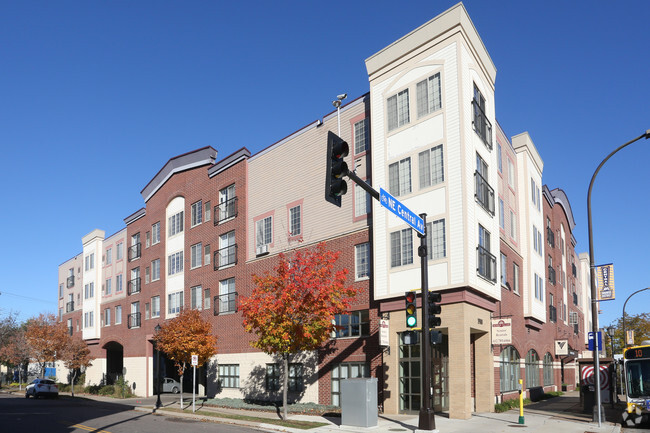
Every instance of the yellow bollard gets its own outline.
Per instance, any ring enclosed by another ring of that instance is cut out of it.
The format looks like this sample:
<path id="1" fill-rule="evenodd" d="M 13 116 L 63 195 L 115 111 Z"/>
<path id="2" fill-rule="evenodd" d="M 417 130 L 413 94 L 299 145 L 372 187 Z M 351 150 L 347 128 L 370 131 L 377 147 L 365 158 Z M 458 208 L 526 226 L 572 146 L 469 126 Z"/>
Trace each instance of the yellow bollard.
<path id="1" fill-rule="evenodd" d="M 523 380 L 519 378 L 519 417 L 518 424 L 524 424 L 523 402 Z"/>

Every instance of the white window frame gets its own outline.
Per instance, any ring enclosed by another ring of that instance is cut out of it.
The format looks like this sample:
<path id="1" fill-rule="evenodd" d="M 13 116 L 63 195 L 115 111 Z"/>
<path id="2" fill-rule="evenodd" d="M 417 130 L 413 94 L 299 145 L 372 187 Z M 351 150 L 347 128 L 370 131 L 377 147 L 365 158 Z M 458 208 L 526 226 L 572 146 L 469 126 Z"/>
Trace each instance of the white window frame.
<path id="1" fill-rule="evenodd" d="M 160 297 L 158 294 L 157 296 L 153 296 L 151 299 L 151 318 L 155 318 L 160 317 Z"/>
<path id="2" fill-rule="evenodd" d="M 441 80 L 439 72 L 416 84 L 416 97 L 417 113 L 418 119 L 442 109 Z"/>
<path id="3" fill-rule="evenodd" d="M 424 151 L 418 154 L 419 174 L 419 188 L 421 189 L 436 185 L 444 182 L 444 154 L 443 145 L 441 144 Z"/>
<path id="4" fill-rule="evenodd" d="M 181 273 L 183 272 L 183 263 L 184 265 L 183 256 L 183 250 L 173 253 L 168 256 L 168 274 L 169 276 Z"/>
<path id="5" fill-rule="evenodd" d="M 256 246 L 258 247 L 272 244 L 273 240 L 273 217 L 274 216 L 270 215 L 257 221 L 256 222 Z"/>
<path id="6" fill-rule="evenodd" d="M 203 203 L 201 199 L 191 205 L 191 228 L 201 224 L 203 221 Z"/>
<path id="7" fill-rule="evenodd" d="M 121 324 L 122 322 L 122 307 L 121 305 L 117 305 L 116 307 L 115 305 L 115 319 L 114 321 L 115 325 Z"/>
<path id="8" fill-rule="evenodd" d="M 355 155 L 361 154 L 367 151 L 368 145 L 368 120 L 369 119 L 365 118 L 353 124 L 354 134 L 354 151 Z"/>
<path id="9" fill-rule="evenodd" d="M 156 281 L 160 279 L 160 259 L 156 259 L 151 262 L 151 282 Z"/>
<path id="10" fill-rule="evenodd" d="M 411 227 L 393 232 L 390 235 L 391 266 L 391 268 L 413 264 L 413 236 Z"/>
<path id="11" fill-rule="evenodd" d="M 184 211 L 181 211 L 173 215 L 168 218 L 168 237 L 172 237 L 184 231 Z"/>
<path id="12" fill-rule="evenodd" d="M 410 123 L 409 96 L 409 89 L 407 88 L 388 98 L 387 99 L 387 119 L 388 131 L 390 132 Z"/>
<path id="13" fill-rule="evenodd" d="M 203 247 L 201 242 L 198 243 L 191 246 L 191 269 L 198 268 L 202 266 L 203 252 Z"/>
<path id="14" fill-rule="evenodd" d="M 190 298 L 191 306 L 190 304 L 191 309 L 195 309 L 200 310 L 203 308 L 203 289 L 201 285 L 197 285 L 199 286 L 194 286 L 190 288 Z"/>
<path id="15" fill-rule="evenodd" d="M 412 192 L 411 161 L 409 156 L 389 165 L 389 190 L 390 194 L 396 197 L 402 196 Z"/>
<path id="16" fill-rule="evenodd" d="M 171 293 L 168 294 L 167 308 L 168 306 L 167 313 L 169 315 L 175 315 L 179 314 L 183 306 L 183 290 Z"/>
<path id="17" fill-rule="evenodd" d="M 427 223 L 427 240 L 428 260 L 436 260 L 446 258 L 446 224 L 445 219 L 441 219 L 433 221 Z"/>
<path id="18" fill-rule="evenodd" d="M 370 273 L 370 244 L 367 242 L 361 244 L 355 245 L 355 279 L 356 281 L 369 279 Z"/>
<path id="19" fill-rule="evenodd" d="M 302 214 L 301 205 L 297 205 L 289 209 L 289 236 L 293 237 L 302 235 Z"/>
<path id="20" fill-rule="evenodd" d="M 151 229 L 152 237 L 151 235 L 152 241 L 152 245 L 154 245 L 160 242 L 160 222 L 157 222 L 152 225 L 152 231 Z"/>

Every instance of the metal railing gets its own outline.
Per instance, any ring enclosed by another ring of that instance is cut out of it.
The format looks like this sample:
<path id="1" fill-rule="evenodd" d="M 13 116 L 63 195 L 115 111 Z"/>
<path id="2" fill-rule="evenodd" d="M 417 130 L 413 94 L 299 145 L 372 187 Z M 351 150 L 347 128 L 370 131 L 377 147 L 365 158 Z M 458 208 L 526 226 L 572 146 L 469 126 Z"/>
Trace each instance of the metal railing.
<path id="1" fill-rule="evenodd" d="M 66 284 L 66 288 L 70 288 L 74 286 L 74 282 L 75 280 L 74 275 L 70 275 L 72 276 L 67 277 Z"/>
<path id="2" fill-rule="evenodd" d="M 141 313 L 132 313 L 127 316 L 127 325 L 129 329 L 139 327 L 141 326 Z"/>
<path id="3" fill-rule="evenodd" d="M 238 292 L 231 292 L 226 294 L 214 296 L 213 303 L 213 313 L 215 316 L 220 314 L 236 312 L 238 311 Z"/>
<path id="4" fill-rule="evenodd" d="M 141 243 L 137 243 L 137 244 L 131 246 L 128 250 L 128 260 L 131 261 L 141 257 Z"/>
<path id="5" fill-rule="evenodd" d="M 215 271 L 221 268 L 228 266 L 237 264 L 237 244 L 236 244 L 215 251 L 213 257 L 214 269 Z"/>
<path id="6" fill-rule="evenodd" d="M 132 295 L 140 292 L 141 290 L 141 279 L 142 278 L 138 277 L 127 282 L 127 293 L 128 295 Z"/>
<path id="7" fill-rule="evenodd" d="M 68 313 L 74 311 L 74 301 L 71 301 L 66 303 L 66 313 Z"/>
<path id="8" fill-rule="evenodd" d="M 479 245 L 477 248 L 477 258 L 478 262 L 477 271 L 479 275 L 488 280 L 494 283 L 496 282 L 496 257 L 490 253 L 487 249 Z"/>
<path id="9" fill-rule="evenodd" d="M 476 99 L 472 99 L 473 111 L 473 126 L 475 131 L 481 138 L 489 150 L 492 150 L 493 146 L 492 141 L 492 126 Z"/>
<path id="10" fill-rule="evenodd" d="M 482 207 L 492 215 L 496 214 L 495 213 L 494 190 L 482 176 L 477 170 L 475 173 L 475 196 L 476 200 L 480 203 Z"/>
<path id="11" fill-rule="evenodd" d="M 555 269 L 551 266 L 549 264 L 548 269 L 548 279 L 550 284 L 555 285 L 556 283 L 556 273 Z"/>
<path id="12" fill-rule="evenodd" d="M 555 306 L 551 305 L 549 305 L 549 320 L 552 322 L 557 322 L 557 309 Z"/>
<path id="13" fill-rule="evenodd" d="M 239 198 L 235 197 L 214 206 L 214 226 L 225 220 L 236 217 L 238 213 L 238 199 Z"/>
<path id="14" fill-rule="evenodd" d="M 555 246 L 554 235 L 553 231 L 549 228 L 547 226 L 547 241 L 550 246 L 554 248 Z"/>

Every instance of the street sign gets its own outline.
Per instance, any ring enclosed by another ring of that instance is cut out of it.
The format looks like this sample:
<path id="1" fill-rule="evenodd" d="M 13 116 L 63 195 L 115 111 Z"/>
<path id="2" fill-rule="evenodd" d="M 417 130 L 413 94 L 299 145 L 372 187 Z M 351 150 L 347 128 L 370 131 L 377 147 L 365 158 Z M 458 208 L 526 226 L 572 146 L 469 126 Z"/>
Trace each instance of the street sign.
<path id="1" fill-rule="evenodd" d="M 389 210 L 404 221 L 423 236 L 425 233 L 424 220 L 416 214 L 394 197 L 382 188 L 380 188 L 380 204 Z"/>
<path id="2" fill-rule="evenodd" d="M 594 333 L 592 332 L 588 332 L 588 350 L 592 351 L 596 350 L 594 346 Z M 597 332 L 597 344 L 598 350 L 602 349 L 602 334 L 601 332 Z"/>
<path id="3" fill-rule="evenodd" d="M 198 355 L 191 354 L 191 365 L 193 366 L 197 366 L 198 364 Z"/>

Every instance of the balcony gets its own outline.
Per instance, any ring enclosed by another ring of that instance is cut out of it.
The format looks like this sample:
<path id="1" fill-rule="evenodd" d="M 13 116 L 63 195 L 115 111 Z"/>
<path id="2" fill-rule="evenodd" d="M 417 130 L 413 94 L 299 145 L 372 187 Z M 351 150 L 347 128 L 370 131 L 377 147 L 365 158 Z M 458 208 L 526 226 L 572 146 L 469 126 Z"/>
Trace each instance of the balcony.
<path id="1" fill-rule="evenodd" d="M 548 279 L 550 284 L 555 285 L 556 283 L 556 272 L 553 267 L 549 265 L 548 268 Z"/>
<path id="2" fill-rule="evenodd" d="M 549 320 L 552 322 L 557 322 L 557 310 L 555 306 L 551 305 L 549 305 Z"/>
<path id="3" fill-rule="evenodd" d="M 547 228 L 547 241 L 549 245 L 553 248 L 555 247 L 554 234 L 552 230 L 548 227 Z"/>
<path id="4" fill-rule="evenodd" d="M 66 313 L 68 313 L 74 311 L 74 301 L 71 301 L 66 303 Z"/>
<path id="5" fill-rule="evenodd" d="M 573 297 L 573 301 L 574 305 L 578 306 L 578 297 L 576 292 L 574 292 L 572 293 Z"/>
<path id="6" fill-rule="evenodd" d="M 579 333 L 579 324 L 577 323 L 575 324 L 574 325 L 574 332 L 577 336 Z"/>
<path id="7" fill-rule="evenodd" d="M 74 287 L 74 279 L 75 281 L 74 275 L 70 275 L 72 276 L 67 277 L 66 283 L 66 287 L 69 288 Z"/>
<path id="8" fill-rule="evenodd" d="M 138 277 L 136 278 L 131 280 L 127 282 L 127 293 L 128 295 L 132 295 L 140 292 L 141 290 L 141 279 L 142 278 Z"/>
<path id="9" fill-rule="evenodd" d="M 231 199 L 214 206 L 214 226 L 224 221 L 237 216 L 238 212 L 238 208 L 237 204 L 239 198 L 235 197 Z"/>
<path id="10" fill-rule="evenodd" d="M 129 329 L 133 328 L 137 328 L 140 327 L 141 323 L 141 313 L 132 313 L 127 316 L 127 325 Z"/>
<path id="11" fill-rule="evenodd" d="M 137 243 L 137 244 L 131 246 L 128 250 L 128 261 L 132 261 L 141 257 L 141 243 Z"/>
<path id="12" fill-rule="evenodd" d="M 214 308 L 213 312 L 215 316 L 228 313 L 233 313 L 238 311 L 238 292 L 231 292 L 226 294 L 215 296 L 213 304 Z"/>
<path id="13" fill-rule="evenodd" d="M 484 209 L 494 216 L 495 212 L 494 191 L 492 187 L 488 183 L 481 175 L 477 170 L 475 173 L 475 198 L 481 205 Z"/>
<path id="14" fill-rule="evenodd" d="M 71 337 L 73 334 L 73 327 L 68 327 L 68 333 Z"/>
<path id="15" fill-rule="evenodd" d="M 577 277 L 577 269 L 575 264 L 572 264 L 572 273 L 573 277 Z"/>
<path id="16" fill-rule="evenodd" d="M 474 115 L 473 116 L 473 126 L 475 131 L 481 138 L 489 150 L 492 150 L 493 146 L 492 141 L 492 128 L 491 124 L 476 99 L 473 99 L 472 102 Z"/>
<path id="17" fill-rule="evenodd" d="M 480 276 L 496 284 L 496 260 L 495 256 L 491 254 L 488 250 L 481 246 L 477 247 L 478 264 L 477 271 Z"/>
<path id="18" fill-rule="evenodd" d="M 215 271 L 228 266 L 237 264 L 237 244 L 236 244 L 220 249 L 214 253 L 213 262 Z"/>

